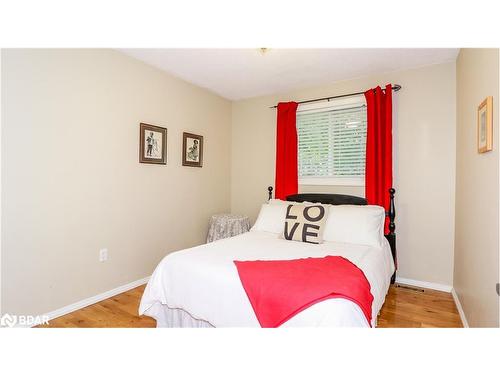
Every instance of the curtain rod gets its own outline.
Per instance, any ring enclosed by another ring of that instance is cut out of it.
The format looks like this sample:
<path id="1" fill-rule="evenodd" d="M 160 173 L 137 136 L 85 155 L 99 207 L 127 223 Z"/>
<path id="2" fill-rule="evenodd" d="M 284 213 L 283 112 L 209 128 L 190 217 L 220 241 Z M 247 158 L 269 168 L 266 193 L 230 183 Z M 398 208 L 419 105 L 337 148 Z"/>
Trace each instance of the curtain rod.
<path id="1" fill-rule="evenodd" d="M 320 101 L 326 100 L 328 101 L 332 99 L 339 98 L 354 96 L 361 95 L 365 93 L 363 92 L 358 92 L 354 93 L 346 94 L 334 96 L 308 100 L 296 102 L 299 104 L 302 104 Z M 395 85 L 392 85 L 392 89 L 395 93 L 401 89 L 401 85 L 397 84 L 393 84 Z M 273 106 L 268 108 L 272 108 L 271 109 L 277 108 L 277 105 Z"/>

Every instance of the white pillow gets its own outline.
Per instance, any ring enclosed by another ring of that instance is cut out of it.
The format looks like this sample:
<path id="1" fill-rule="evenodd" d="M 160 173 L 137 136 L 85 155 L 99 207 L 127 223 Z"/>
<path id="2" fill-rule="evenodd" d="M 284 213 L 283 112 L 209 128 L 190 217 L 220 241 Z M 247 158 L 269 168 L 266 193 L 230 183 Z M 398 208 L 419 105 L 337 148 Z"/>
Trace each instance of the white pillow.
<path id="1" fill-rule="evenodd" d="M 383 246 L 385 211 L 383 207 L 371 205 L 361 206 L 363 205 L 331 205 L 328 214 L 323 235 L 323 240 L 326 241 L 348 243 L 371 246 L 379 248 Z"/>
<path id="2" fill-rule="evenodd" d="M 284 230 L 284 226 L 286 213 L 287 205 L 283 204 L 266 204 L 265 202 L 262 206 L 257 219 L 250 231 L 258 231 L 269 232 L 278 234 L 282 234 Z"/>

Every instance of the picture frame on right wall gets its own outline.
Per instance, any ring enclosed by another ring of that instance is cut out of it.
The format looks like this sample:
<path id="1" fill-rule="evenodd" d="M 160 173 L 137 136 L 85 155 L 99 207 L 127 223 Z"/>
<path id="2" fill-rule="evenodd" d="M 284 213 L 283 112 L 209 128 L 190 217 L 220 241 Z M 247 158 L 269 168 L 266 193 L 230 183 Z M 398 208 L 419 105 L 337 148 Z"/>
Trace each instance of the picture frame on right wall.
<path id="1" fill-rule="evenodd" d="M 480 104 L 478 108 L 477 127 L 477 141 L 478 153 L 484 153 L 492 150 L 493 148 L 493 97 L 489 96 Z"/>

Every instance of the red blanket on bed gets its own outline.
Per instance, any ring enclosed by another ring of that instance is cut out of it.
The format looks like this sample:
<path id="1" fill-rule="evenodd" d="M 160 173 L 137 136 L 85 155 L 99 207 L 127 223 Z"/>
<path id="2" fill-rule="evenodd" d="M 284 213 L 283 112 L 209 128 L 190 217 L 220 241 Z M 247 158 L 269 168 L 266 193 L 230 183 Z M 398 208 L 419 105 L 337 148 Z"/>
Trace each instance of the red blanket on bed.
<path id="1" fill-rule="evenodd" d="M 311 305 L 330 298 L 344 298 L 356 303 L 362 310 L 371 327 L 371 314 L 373 297 L 370 291 L 370 285 L 363 272 L 355 265 L 343 257 L 337 256 L 327 256 L 323 258 L 311 258 L 290 260 L 252 261 L 234 261 L 241 281 L 259 322 L 262 327 L 277 327 Z"/>

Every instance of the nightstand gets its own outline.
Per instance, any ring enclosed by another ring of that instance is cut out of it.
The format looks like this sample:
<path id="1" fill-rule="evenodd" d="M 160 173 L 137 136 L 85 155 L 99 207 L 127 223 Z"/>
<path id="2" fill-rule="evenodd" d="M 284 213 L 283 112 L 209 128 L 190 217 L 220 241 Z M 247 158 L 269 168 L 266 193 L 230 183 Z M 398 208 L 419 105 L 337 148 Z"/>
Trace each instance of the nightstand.
<path id="1" fill-rule="evenodd" d="M 249 219 L 247 216 L 231 214 L 217 214 L 212 216 L 210 220 L 209 229 L 207 237 L 207 243 L 215 241 L 220 239 L 232 237 L 249 231 L 250 227 L 251 227 Z"/>

